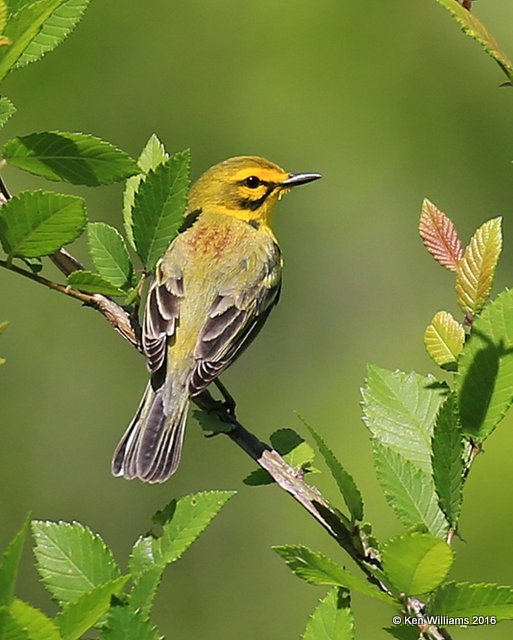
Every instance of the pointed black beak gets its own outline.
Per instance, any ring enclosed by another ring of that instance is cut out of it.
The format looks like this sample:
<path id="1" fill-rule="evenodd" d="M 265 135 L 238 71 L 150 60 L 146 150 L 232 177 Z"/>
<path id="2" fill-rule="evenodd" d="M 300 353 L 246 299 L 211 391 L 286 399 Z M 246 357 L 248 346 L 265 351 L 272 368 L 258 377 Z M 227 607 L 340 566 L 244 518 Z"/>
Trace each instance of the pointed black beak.
<path id="1" fill-rule="evenodd" d="M 279 186 L 289 188 L 300 185 L 320 179 L 322 176 L 317 173 L 299 173 L 295 174 L 292 174 L 286 179 L 279 183 Z"/>

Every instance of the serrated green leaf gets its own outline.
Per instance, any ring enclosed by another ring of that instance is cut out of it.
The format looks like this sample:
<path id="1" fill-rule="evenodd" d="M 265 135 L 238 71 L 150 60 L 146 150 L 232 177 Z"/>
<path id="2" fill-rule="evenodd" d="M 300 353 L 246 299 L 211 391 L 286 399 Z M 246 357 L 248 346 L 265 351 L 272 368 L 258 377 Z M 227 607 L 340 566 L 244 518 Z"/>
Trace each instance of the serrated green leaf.
<path id="1" fill-rule="evenodd" d="M 29 525 L 29 519 L 27 518 L 22 527 L 10 543 L 0 560 L 0 607 L 10 605 L 14 597 L 15 584 L 18 572 L 18 570 Z M 0 334 L 4 327 L 8 323 L 2 323 L 0 326 Z"/>
<path id="2" fill-rule="evenodd" d="M 26 48 L 14 66 L 14 70 L 38 60 L 48 52 L 56 48 L 74 29 L 82 17 L 91 0 L 67 0 L 63 4 L 56 8 L 52 14 L 46 19 L 40 31 Z"/>
<path id="3" fill-rule="evenodd" d="M 52 254 L 63 246 L 72 242 L 81 235 L 87 221 L 85 207 L 83 199 L 76 196 L 40 191 L 25 191 L 7 201 L 0 209 L 0 239 L 5 252 L 11 257 L 15 256 L 31 258 Z"/>
<path id="4" fill-rule="evenodd" d="M 459 370 L 455 380 L 463 431 L 471 436 L 476 442 L 482 442 L 492 433 L 507 411 L 513 400 L 513 289 L 502 293 L 485 308 L 481 316 L 474 321 L 471 336 L 464 349 L 459 362 Z"/>
<path id="5" fill-rule="evenodd" d="M 55 620 L 59 628 L 63 640 L 77 640 L 89 629 L 95 626 L 105 615 L 110 609 L 112 596 L 120 596 L 130 576 L 122 576 L 107 583 L 96 587 L 92 590 L 82 595 L 75 601 L 66 603 L 63 607 L 62 611 L 58 614 Z"/>
<path id="6" fill-rule="evenodd" d="M 128 252 L 123 238 L 119 232 L 113 227 L 107 224 L 100 222 L 88 224 L 88 242 L 93 262 L 100 275 L 117 287 L 122 288 L 131 281 L 132 273 L 132 266 Z"/>
<path id="7" fill-rule="evenodd" d="M 135 197 L 132 211 L 134 243 L 138 254 L 146 269 L 151 271 L 162 256 L 177 233 L 182 222 L 185 209 L 190 181 L 189 177 L 190 165 L 190 151 L 183 151 L 172 156 L 153 171 L 149 172 L 146 178 L 140 185 Z"/>
<path id="8" fill-rule="evenodd" d="M 494 616 L 499 620 L 508 620 L 513 619 L 513 588 L 509 586 L 501 586 L 494 584 L 473 584 L 465 582 L 460 583 L 450 582 L 438 589 L 431 600 L 429 606 L 430 613 L 434 615 L 443 615 L 457 617 L 488 616 Z"/>
<path id="9" fill-rule="evenodd" d="M 364 515 L 363 506 L 363 500 L 360 492 L 353 478 L 342 466 L 331 450 L 315 430 L 315 429 L 302 419 L 305 425 L 310 432 L 333 477 L 339 488 L 340 492 L 353 519 L 361 521 Z"/>
<path id="10" fill-rule="evenodd" d="M 398 640 L 419 640 L 420 636 L 419 628 L 415 625 L 399 625 L 389 628 L 383 628 L 387 633 L 392 636 Z"/>
<path id="11" fill-rule="evenodd" d="M 419 233 L 424 244 L 428 251 L 434 258 L 440 264 L 449 270 L 455 271 L 463 252 L 458 234 L 452 221 L 429 200 L 425 199 L 422 204 L 422 210 L 419 225 Z"/>
<path id="12" fill-rule="evenodd" d="M 163 568 L 159 566 L 155 566 L 141 573 L 138 574 L 135 580 L 131 591 L 129 595 L 129 606 L 134 610 L 139 611 L 143 614 L 145 618 L 149 617 L 153 604 L 157 589 L 162 579 L 163 572 Z"/>
<path id="13" fill-rule="evenodd" d="M 134 203 L 135 195 L 138 190 L 140 183 L 150 171 L 154 171 L 157 167 L 167 161 L 169 157 L 163 145 L 155 134 L 152 134 L 141 153 L 138 159 L 138 165 L 143 172 L 128 179 L 125 186 L 123 201 L 123 217 L 126 236 L 134 250 L 136 250 L 133 235 L 133 229 L 132 210 Z"/>
<path id="14" fill-rule="evenodd" d="M 270 438 L 272 446 L 292 468 L 298 471 L 302 469 L 310 473 L 316 471 L 312 466 L 314 459 L 314 452 L 311 446 L 305 442 L 303 438 L 292 429 L 283 428 L 276 431 L 272 434 Z M 255 486 L 271 484 L 275 481 L 268 472 L 263 469 L 257 469 L 249 474 L 243 481 L 246 485 Z"/>
<path id="15" fill-rule="evenodd" d="M 43 583 L 51 594 L 60 602 L 73 602 L 96 587 L 112 581 L 120 577 L 120 573 L 111 551 L 99 536 L 79 523 L 50 522 L 34 521 L 32 527 L 35 544 L 34 552 L 36 557 L 38 571 Z"/>
<path id="16" fill-rule="evenodd" d="M 0 640 L 31 640 L 20 624 L 15 621 L 7 608 L 0 608 Z"/>
<path id="17" fill-rule="evenodd" d="M 409 595 L 415 595 L 433 591 L 444 581 L 452 565 L 453 559 L 453 552 L 446 542 L 430 535 L 416 532 L 395 537 L 384 544 L 381 549 L 383 569 L 387 577 L 399 592 Z"/>
<path id="18" fill-rule="evenodd" d="M 391 371 L 371 365 L 368 369 L 367 384 L 362 391 L 363 399 L 364 421 L 374 437 L 387 447 L 392 449 L 419 468 L 429 473 L 431 472 L 431 438 L 436 414 L 447 392 L 447 387 L 439 383 L 431 376 L 425 377 L 415 373 L 406 373 L 399 371 Z"/>
<path id="19" fill-rule="evenodd" d="M 346 591 L 335 587 L 329 591 L 327 595 L 320 601 L 309 620 L 307 626 L 301 640 L 354 640 L 354 617 L 350 607 L 350 599 Z"/>
<path id="20" fill-rule="evenodd" d="M 162 638 L 157 629 L 139 612 L 127 607 L 117 606 L 112 609 L 108 617 L 107 626 L 101 633 L 100 640 L 161 640 Z"/>
<path id="21" fill-rule="evenodd" d="M 463 348 L 465 340 L 465 332 L 461 324 L 457 322 L 451 314 L 445 311 L 441 311 L 436 313 L 431 322 L 426 329 L 424 335 L 424 344 L 429 355 L 437 365 L 450 370 L 455 370 L 458 358 Z"/>
<path id="22" fill-rule="evenodd" d="M 456 0 L 437 0 L 437 2 L 447 9 L 458 23 L 466 35 L 477 41 L 484 49 L 499 65 L 508 76 L 513 80 L 513 64 L 508 57 L 502 50 L 496 41 L 475 15 L 467 10 Z"/>
<path id="23" fill-rule="evenodd" d="M 3 127 L 16 111 L 16 108 L 12 102 L 8 98 L 4 97 L 0 97 L 0 127 Z"/>
<path id="24" fill-rule="evenodd" d="M 100 275 L 86 270 L 77 270 L 68 275 L 67 279 L 67 283 L 77 289 L 86 293 L 97 293 L 109 296 L 117 297 L 124 296 L 126 292 L 116 286 Z"/>
<path id="25" fill-rule="evenodd" d="M 147 536 L 139 538 L 133 548 L 129 562 L 130 571 L 135 576 L 156 566 L 162 568 L 178 559 L 197 538 L 217 514 L 224 505 L 236 492 L 228 491 L 213 491 L 193 494 L 171 503 L 165 511 L 167 519 L 163 526 L 162 535 L 157 538 Z"/>
<path id="26" fill-rule="evenodd" d="M 355 576 L 322 554 L 311 550 L 304 545 L 284 545 L 272 547 L 274 551 L 281 556 L 295 575 L 312 584 L 338 586 L 354 590 L 379 600 L 389 603 L 393 602 L 392 597 L 381 591 L 378 587 Z"/>
<path id="27" fill-rule="evenodd" d="M 448 529 L 448 524 L 439 506 L 432 476 L 414 465 L 394 450 L 381 444 L 377 441 L 373 441 L 373 451 L 377 476 L 387 501 L 403 524 L 408 528 L 414 528 L 421 527 L 434 536 L 441 538 L 445 537 Z"/>
<path id="28" fill-rule="evenodd" d="M 501 228 L 502 218 L 498 217 L 483 224 L 474 234 L 464 253 L 463 257 L 458 264 L 456 272 L 456 290 L 458 303 L 463 312 L 472 316 L 478 314 L 483 308 L 489 297 L 494 278 L 496 268 L 502 247 L 502 232 Z"/>
<path id="29" fill-rule="evenodd" d="M 29 640 L 61 640 L 60 633 L 54 622 L 39 610 L 24 602 L 15 598 L 9 609 L 9 613 L 16 625 L 20 627 L 26 635 Z"/>
<path id="30" fill-rule="evenodd" d="M 464 448 L 456 396 L 451 393 L 440 409 L 435 424 L 432 443 L 432 459 L 433 475 L 436 491 L 439 497 L 439 503 L 452 528 L 456 528 L 461 509 L 463 478 L 463 456 Z"/>
<path id="31" fill-rule="evenodd" d="M 2 155 L 10 164 L 33 174 L 55 181 L 63 181 L 77 185 L 95 186 L 111 184 L 136 174 L 139 170 L 137 164 L 128 154 L 109 143 L 89 134 L 69 132 L 52 131 L 32 134 L 26 136 L 13 138 L 4 145 Z"/>
<path id="32" fill-rule="evenodd" d="M 0 47 L 0 81 L 4 79 L 8 72 L 13 68 L 24 52 L 31 43 L 39 34 L 44 24 L 56 9 L 67 0 L 37 0 L 29 4 L 20 5 L 19 10 L 11 16 L 2 35 L 10 40 L 11 44 L 5 47 Z"/>

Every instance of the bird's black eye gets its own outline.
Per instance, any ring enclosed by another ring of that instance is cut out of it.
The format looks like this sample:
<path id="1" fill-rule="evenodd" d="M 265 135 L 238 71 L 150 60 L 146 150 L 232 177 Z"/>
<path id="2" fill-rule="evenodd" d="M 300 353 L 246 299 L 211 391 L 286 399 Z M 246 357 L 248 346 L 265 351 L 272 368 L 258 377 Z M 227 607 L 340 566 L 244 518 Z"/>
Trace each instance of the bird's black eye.
<path id="1" fill-rule="evenodd" d="M 258 177 L 254 176 L 248 176 L 250 177 L 246 178 L 244 182 L 246 186 L 252 189 L 256 188 L 260 185 L 260 181 Z"/>

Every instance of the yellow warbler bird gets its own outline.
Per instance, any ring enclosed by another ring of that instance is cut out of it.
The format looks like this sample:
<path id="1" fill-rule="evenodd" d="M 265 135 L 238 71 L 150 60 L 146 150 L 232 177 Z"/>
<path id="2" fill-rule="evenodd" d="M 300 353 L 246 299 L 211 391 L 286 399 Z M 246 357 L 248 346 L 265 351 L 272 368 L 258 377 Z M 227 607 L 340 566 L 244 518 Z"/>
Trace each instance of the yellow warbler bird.
<path id="1" fill-rule="evenodd" d="M 190 191 L 188 209 L 182 231 L 174 240 L 158 264 L 147 297 L 143 327 L 142 344 L 152 376 L 136 414 L 122 438 L 113 457 L 112 470 L 114 475 L 140 479 L 152 483 L 162 482 L 175 472 L 180 460 L 190 398 L 202 392 L 231 364 L 256 336 L 279 297 L 282 262 L 280 248 L 271 229 L 272 215 L 278 200 L 293 187 L 318 179 L 321 175 L 313 173 L 290 174 L 264 158 L 252 156 L 233 157 L 212 167 L 199 178 Z"/>

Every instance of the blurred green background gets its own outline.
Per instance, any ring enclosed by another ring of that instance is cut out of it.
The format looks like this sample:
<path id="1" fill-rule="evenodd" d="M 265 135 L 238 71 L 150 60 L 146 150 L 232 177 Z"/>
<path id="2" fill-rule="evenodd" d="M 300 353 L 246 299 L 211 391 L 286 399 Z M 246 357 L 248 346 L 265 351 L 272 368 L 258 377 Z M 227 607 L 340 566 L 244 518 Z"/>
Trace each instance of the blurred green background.
<path id="1" fill-rule="evenodd" d="M 513 89 L 498 87 L 505 80 L 498 68 L 434 1 L 355 2 L 348 0 L 243 3 L 233 0 L 174 2 L 94 1 L 76 32 L 55 52 L 9 78 L 3 89 L 20 110 L 2 133 L 5 137 L 50 129 L 85 131 L 101 136 L 136 156 L 154 131 L 171 151 L 192 147 L 194 177 L 215 162 L 235 154 L 261 154 L 293 171 L 320 171 L 325 179 L 292 194 L 280 204 L 276 223 L 285 258 L 284 288 L 281 301 L 257 342 L 223 378 L 238 401 L 240 420 L 264 439 L 276 428 L 288 426 L 305 433 L 292 411 L 298 410 L 320 431 L 359 483 L 365 497 L 367 514 L 381 540 L 401 531 L 375 480 L 367 431 L 361 422 L 359 402 L 367 364 L 437 373 L 424 351 L 422 333 L 435 311 L 444 308 L 456 313 L 452 275 L 437 266 L 424 250 L 416 233 L 421 200 L 427 196 L 454 219 L 465 241 L 482 221 L 504 215 L 505 255 L 500 265 L 495 291 L 512 284 L 513 142 Z M 240 491 L 188 553 L 167 572 L 154 617 L 164 635 L 181 640 L 230 638 L 286 640 L 299 637 L 316 602 L 325 591 L 297 580 L 270 548 L 273 544 L 304 543 L 350 565 L 337 547 L 292 500 L 273 487 L 250 489 L 240 482 L 253 465 L 227 438 L 205 439 L 191 419 L 180 471 L 163 487 L 111 478 L 109 458 L 136 407 L 146 382 L 145 362 L 113 332 L 99 314 L 2 270 L 0 317 L 12 323 L 0 342 L 0 354 L 9 359 L 1 370 L 0 543 L 3 548 L 30 509 L 35 518 L 80 520 L 102 535 L 123 564 L 136 537 L 148 529 L 152 513 L 172 498 L 203 489 L 236 489 Z M 493 436 L 474 467 L 466 491 L 454 579 L 512 584 L 511 532 L 513 521 L 511 503 L 513 424 L 510 415 Z M 481 0 L 474 11 L 513 55 L 513 3 L 509 0 Z M 354 600 L 358 639 L 382 639 L 393 612 L 358 595 Z M 68 189 L 86 195 L 91 220 L 105 220 L 120 228 L 121 186 L 90 190 Z M 52 608 L 36 578 L 28 551 L 18 591 L 47 610 Z M 454 632 L 454 639 L 511 639 L 511 623 Z M 13 193 L 25 188 L 61 188 L 8 168 L 4 175 Z M 327 474 L 314 479 L 328 496 L 337 497 Z M 83 242 L 73 252 L 87 260 Z"/>

